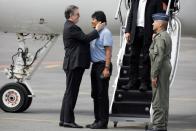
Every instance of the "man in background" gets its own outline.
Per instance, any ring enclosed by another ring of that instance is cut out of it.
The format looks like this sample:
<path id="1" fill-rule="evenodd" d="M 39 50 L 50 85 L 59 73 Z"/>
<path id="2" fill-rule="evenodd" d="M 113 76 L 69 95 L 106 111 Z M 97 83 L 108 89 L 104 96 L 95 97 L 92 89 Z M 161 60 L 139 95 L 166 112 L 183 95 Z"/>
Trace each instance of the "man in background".
<path id="1" fill-rule="evenodd" d="M 128 19 L 125 31 L 125 35 L 128 45 L 129 43 L 131 48 L 130 53 L 130 71 L 129 82 L 127 85 L 123 85 L 122 88 L 125 89 L 138 89 L 141 91 L 146 91 L 150 85 L 150 66 L 149 49 L 152 39 L 153 32 L 152 27 L 153 20 L 152 19 L 152 14 L 158 13 L 162 11 L 162 5 L 161 0 L 132 0 L 131 3 L 131 8 Z"/>

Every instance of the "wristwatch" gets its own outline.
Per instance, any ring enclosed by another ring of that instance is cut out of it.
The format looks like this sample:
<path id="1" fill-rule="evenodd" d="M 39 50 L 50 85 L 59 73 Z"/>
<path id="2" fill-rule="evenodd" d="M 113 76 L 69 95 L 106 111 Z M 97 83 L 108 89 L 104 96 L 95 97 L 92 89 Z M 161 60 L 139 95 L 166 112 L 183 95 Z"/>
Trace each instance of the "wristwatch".
<path id="1" fill-rule="evenodd" d="M 104 65 L 106 66 L 104 67 L 109 69 L 110 67 L 110 65 Z"/>

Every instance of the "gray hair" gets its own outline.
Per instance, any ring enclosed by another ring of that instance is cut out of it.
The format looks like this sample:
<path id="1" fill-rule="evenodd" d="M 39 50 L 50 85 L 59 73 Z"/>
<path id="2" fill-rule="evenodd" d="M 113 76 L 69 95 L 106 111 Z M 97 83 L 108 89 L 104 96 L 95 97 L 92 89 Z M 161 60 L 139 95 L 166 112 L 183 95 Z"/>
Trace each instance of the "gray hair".
<path id="1" fill-rule="evenodd" d="M 75 10 L 80 8 L 74 5 L 69 5 L 66 9 L 64 13 L 66 19 L 69 19 L 71 15 L 73 15 Z"/>

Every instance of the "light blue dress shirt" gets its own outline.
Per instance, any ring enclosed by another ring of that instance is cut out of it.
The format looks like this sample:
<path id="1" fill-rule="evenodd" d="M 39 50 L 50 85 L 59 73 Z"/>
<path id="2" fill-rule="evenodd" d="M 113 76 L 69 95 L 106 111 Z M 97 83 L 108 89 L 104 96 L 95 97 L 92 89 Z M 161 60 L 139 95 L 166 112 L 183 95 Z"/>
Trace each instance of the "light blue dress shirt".
<path id="1" fill-rule="evenodd" d="M 105 50 L 104 46 L 111 46 L 112 48 L 113 44 L 112 33 L 110 31 L 107 27 L 103 28 L 99 33 L 99 38 L 95 39 L 96 40 L 91 41 L 90 46 L 91 56 L 91 60 L 93 63 L 96 62 L 101 61 L 105 61 Z"/>

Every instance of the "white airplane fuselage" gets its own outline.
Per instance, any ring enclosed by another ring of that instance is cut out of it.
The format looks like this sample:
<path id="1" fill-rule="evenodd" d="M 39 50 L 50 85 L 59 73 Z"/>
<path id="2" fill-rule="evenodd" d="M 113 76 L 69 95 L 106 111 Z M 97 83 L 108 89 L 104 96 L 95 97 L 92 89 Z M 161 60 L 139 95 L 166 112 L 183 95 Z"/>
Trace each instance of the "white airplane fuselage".
<path id="1" fill-rule="evenodd" d="M 78 24 L 86 32 L 90 31 L 91 27 L 91 15 L 94 11 L 99 10 L 104 11 L 107 17 L 108 25 L 114 35 L 119 35 L 120 23 L 119 21 L 114 19 L 118 4 L 118 0 L 98 0 L 100 1 L 94 0 L 60 0 L 56 1 L 52 0 L 14 0 L 16 1 L 10 0 L 0 0 L 0 31 L 3 32 L 21 33 L 25 32 L 26 33 L 49 33 L 62 34 L 63 26 L 65 21 L 64 12 L 65 9 L 68 5 L 73 4 L 79 6 L 80 13 L 81 15 L 80 20 Z M 182 35 L 196 36 L 196 29 L 193 28 L 196 27 L 196 18 L 194 14 L 195 4 L 196 6 L 196 0 L 190 0 L 188 1 L 184 0 L 180 0 L 180 11 L 178 16 L 182 24 Z M 123 0 L 121 6 L 123 18 L 125 20 L 126 13 L 125 4 L 128 0 Z M 43 24 L 40 24 L 40 20 L 44 19 Z"/>
<path id="2" fill-rule="evenodd" d="M 103 10 L 106 14 L 108 22 L 108 24 L 113 31 L 119 33 L 119 29 L 120 25 L 118 21 L 114 20 L 114 17 L 116 9 L 118 4 L 118 0 L 102 0 L 98 1 L 94 0 L 60 0 L 56 1 L 52 0 L 19 0 L 15 1 L 9 0 L 0 0 L 0 31 L 7 32 L 15 32 L 38 33 L 52 33 L 61 34 L 63 29 L 64 23 L 65 21 L 64 12 L 67 6 L 72 4 L 78 6 L 80 11 L 80 20 L 78 24 L 80 26 L 81 26 L 84 31 L 89 31 L 90 28 L 91 30 L 91 15 L 94 11 L 99 10 Z M 38 24 L 40 23 L 40 19 L 44 19 L 45 22 L 42 24 Z"/>

